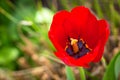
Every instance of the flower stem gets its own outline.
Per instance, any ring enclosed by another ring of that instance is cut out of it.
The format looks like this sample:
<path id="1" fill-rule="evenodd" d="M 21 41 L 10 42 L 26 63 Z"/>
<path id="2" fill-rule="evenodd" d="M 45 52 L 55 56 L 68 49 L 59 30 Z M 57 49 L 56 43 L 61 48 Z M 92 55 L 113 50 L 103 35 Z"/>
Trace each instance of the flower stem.
<path id="1" fill-rule="evenodd" d="M 67 80 L 75 80 L 75 78 L 72 70 L 71 67 L 67 66 L 65 66 L 67 78 Z"/>
<path id="2" fill-rule="evenodd" d="M 84 69 L 81 67 L 79 67 L 80 76 L 81 80 L 86 80 Z"/>

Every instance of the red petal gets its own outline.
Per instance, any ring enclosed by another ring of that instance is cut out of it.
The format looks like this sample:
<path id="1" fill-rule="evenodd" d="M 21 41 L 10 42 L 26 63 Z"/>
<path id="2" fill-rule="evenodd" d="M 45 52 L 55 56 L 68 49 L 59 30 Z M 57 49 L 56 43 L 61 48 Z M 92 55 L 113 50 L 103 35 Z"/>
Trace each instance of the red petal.
<path id="1" fill-rule="evenodd" d="M 53 18 L 53 21 L 50 28 L 49 35 L 50 38 L 55 46 L 56 48 L 55 42 L 54 44 L 55 39 L 57 41 L 59 45 L 61 45 L 62 48 L 65 48 L 66 44 L 67 37 L 63 26 L 64 21 L 69 17 L 69 12 L 65 11 L 61 11 L 57 13 L 56 13 Z M 54 40 L 53 41 L 53 39 L 54 39 Z"/>
<path id="2" fill-rule="evenodd" d="M 71 18 L 70 18 L 72 23 L 76 24 L 75 25 L 75 26 L 80 27 L 85 25 L 89 16 L 89 12 L 90 13 L 89 9 L 84 7 L 85 6 L 79 6 L 74 8 L 73 8 L 71 12 Z"/>
<path id="3" fill-rule="evenodd" d="M 88 63 L 84 63 L 84 61 L 79 61 L 78 63 L 77 59 L 75 59 L 69 56 L 69 54 L 68 56 L 66 52 L 62 51 L 58 52 L 57 52 L 54 54 L 66 64 L 66 65 L 71 66 L 76 66 L 89 67 Z"/>
<path id="4" fill-rule="evenodd" d="M 98 22 L 96 18 L 93 14 L 90 13 L 88 18 L 88 22 L 87 20 L 85 27 L 84 35 L 82 36 L 83 38 L 89 46 L 89 47 L 93 49 L 97 46 L 99 39 L 98 34 L 99 36 L 99 27 Z"/>
<path id="5" fill-rule="evenodd" d="M 64 25 L 65 27 L 65 29 L 69 36 L 73 38 L 77 38 L 77 40 L 79 36 L 80 37 L 79 35 L 82 35 L 84 31 L 84 26 L 86 23 L 88 17 L 89 11 L 88 9 L 82 6 L 78 6 L 80 7 L 73 8 L 73 9 L 70 14 L 69 18 L 67 19 Z"/>
<path id="6" fill-rule="evenodd" d="M 99 20 L 100 31 L 99 29 L 100 33 L 100 45 L 97 46 L 99 47 L 97 51 L 96 49 L 96 54 L 97 52 L 98 56 L 97 55 L 93 61 L 94 62 L 98 62 L 101 58 L 104 51 L 104 46 L 108 38 L 109 34 L 110 34 L 109 27 L 108 23 L 104 20 Z"/>
<path id="7" fill-rule="evenodd" d="M 99 39 L 97 35 L 98 35 L 98 24 L 97 20 L 94 15 L 90 13 L 89 9 L 82 6 L 78 7 L 77 7 L 72 10 L 70 16 L 66 21 L 64 24 L 66 32 L 67 32 L 70 37 L 77 38 L 78 40 L 78 37 L 83 38 L 89 46 L 91 48 L 97 47 L 96 46 L 96 45 L 98 41 L 98 39 Z"/>

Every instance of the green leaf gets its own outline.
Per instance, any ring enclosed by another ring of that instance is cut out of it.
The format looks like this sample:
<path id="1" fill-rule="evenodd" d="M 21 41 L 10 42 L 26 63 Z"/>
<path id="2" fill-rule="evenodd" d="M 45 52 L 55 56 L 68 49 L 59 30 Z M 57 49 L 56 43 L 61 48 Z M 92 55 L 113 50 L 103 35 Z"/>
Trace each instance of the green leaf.
<path id="1" fill-rule="evenodd" d="M 17 58 L 19 53 L 17 49 L 16 48 L 8 47 L 3 47 L 0 52 L 0 63 L 1 65 L 5 65 L 13 61 Z"/>
<path id="2" fill-rule="evenodd" d="M 108 66 L 103 78 L 103 80 L 118 80 L 118 76 L 120 71 L 120 61 L 119 63 L 120 59 L 120 51 L 111 61 Z"/>
<path id="3" fill-rule="evenodd" d="M 66 65 L 66 70 L 67 80 L 75 80 L 74 74 L 73 73 L 71 67 L 67 66 Z"/>
<path id="4" fill-rule="evenodd" d="M 117 80 L 118 80 L 118 78 L 120 71 L 120 52 L 119 55 L 116 60 L 115 65 L 115 76 Z"/>

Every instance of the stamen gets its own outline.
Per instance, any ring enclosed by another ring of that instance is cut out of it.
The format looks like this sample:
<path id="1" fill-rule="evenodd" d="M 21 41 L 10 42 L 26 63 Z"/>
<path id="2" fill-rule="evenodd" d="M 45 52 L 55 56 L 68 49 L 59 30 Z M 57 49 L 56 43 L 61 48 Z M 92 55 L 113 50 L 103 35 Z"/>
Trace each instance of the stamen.
<path id="1" fill-rule="evenodd" d="M 83 44 L 84 43 L 80 40 L 81 41 L 77 41 L 79 42 L 77 43 L 80 50 L 82 48 Z"/>
<path id="2" fill-rule="evenodd" d="M 85 43 L 83 39 L 81 37 L 80 41 L 82 41 L 82 43 Z"/>
<path id="3" fill-rule="evenodd" d="M 89 52 L 93 50 L 90 48 L 89 47 L 85 42 L 83 39 L 80 39 L 76 40 L 78 39 L 69 38 L 68 44 L 65 45 L 67 45 L 65 49 L 65 50 L 68 54 L 76 59 L 77 59 L 85 55 Z"/>
<path id="4" fill-rule="evenodd" d="M 70 56 L 74 55 L 74 54 L 71 47 L 69 46 L 67 46 L 66 51 Z"/>
<path id="5" fill-rule="evenodd" d="M 84 46 L 83 46 L 82 50 L 78 53 L 79 54 L 74 56 L 76 59 L 83 56 L 87 54 L 90 50 Z"/>
<path id="6" fill-rule="evenodd" d="M 86 43 L 85 46 L 85 47 L 89 49 L 91 51 L 93 50 L 90 48 L 89 47 Z"/>

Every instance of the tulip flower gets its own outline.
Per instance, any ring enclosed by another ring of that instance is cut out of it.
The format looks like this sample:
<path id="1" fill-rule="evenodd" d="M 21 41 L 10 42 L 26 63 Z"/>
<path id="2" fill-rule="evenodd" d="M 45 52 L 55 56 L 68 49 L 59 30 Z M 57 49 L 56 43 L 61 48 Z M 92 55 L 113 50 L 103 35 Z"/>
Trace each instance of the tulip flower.
<path id="1" fill-rule="evenodd" d="M 69 12 L 65 10 L 60 11 L 55 14 L 53 18 L 52 25 L 51 23 L 50 29 L 48 33 L 48 35 L 49 37 L 56 49 L 55 55 L 67 65 L 72 66 L 79 66 L 88 67 L 89 63 L 94 62 L 99 62 L 103 54 L 104 48 L 105 45 L 108 38 L 110 32 L 109 30 L 109 26 L 106 20 L 102 19 L 103 20 L 98 20 L 94 14 L 87 8 L 83 6 L 79 6 L 74 8 Z"/>

